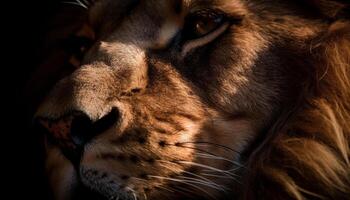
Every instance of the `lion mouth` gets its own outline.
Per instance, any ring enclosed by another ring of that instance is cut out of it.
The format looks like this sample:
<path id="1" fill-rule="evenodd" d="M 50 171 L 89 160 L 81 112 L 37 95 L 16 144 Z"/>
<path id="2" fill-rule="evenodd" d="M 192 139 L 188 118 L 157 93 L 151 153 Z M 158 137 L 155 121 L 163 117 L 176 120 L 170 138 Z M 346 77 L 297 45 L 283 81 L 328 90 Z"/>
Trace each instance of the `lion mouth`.
<path id="1" fill-rule="evenodd" d="M 81 180 L 85 187 L 87 187 L 93 191 L 97 192 L 101 196 L 108 200 L 113 199 L 125 200 L 134 199 L 137 197 L 136 191 L 132 189 L 132 188 L 125 184 L 122 184 L 122 181 L 118 181 L 118 178 L 109 173 L 104 171 L 81 167 L 80 170 L 80 174 Z"/>
<path id="2" fill-rule="evenodd" d="M 70 199 L 74 200 L 78 199 L 91 200 L 110 200 L 107 197 L 94 190 L 93 190 L 86 186 L 82 183 L 80 183 L 75 189 L 73 192 L 72 198 Z"/>

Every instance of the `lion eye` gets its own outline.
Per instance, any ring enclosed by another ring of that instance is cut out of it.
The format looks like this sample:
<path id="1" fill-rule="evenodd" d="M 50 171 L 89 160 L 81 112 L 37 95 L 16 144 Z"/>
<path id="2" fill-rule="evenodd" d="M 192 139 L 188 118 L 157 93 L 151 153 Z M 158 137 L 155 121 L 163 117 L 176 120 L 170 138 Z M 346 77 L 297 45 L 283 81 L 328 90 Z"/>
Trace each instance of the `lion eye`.
<path id="1" fill-rule="evenodd" d="M 184 32 L 186 39 L 196 39 L 204 36 L 209 34 L 214 31 L 222 25 L 225 21 L 225 16 L 221 13 L 208 10 L 202 10 L 191 14 L 187 17 L 186 22 L 184 29 Z"/>

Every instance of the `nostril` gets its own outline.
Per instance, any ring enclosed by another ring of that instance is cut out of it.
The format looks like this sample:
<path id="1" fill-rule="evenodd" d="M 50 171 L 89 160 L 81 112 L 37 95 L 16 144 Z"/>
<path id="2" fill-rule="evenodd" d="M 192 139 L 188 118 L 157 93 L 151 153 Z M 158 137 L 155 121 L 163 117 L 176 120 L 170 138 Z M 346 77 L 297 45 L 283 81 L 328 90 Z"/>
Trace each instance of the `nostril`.
<path id="1" fill-rule="evenodd" d="M 117 123 L 118 120 L 120 116 L 119 112 L 117 108 L 113 108 L 109 113 L 99 120 L 94 123 L 93 126 L 93 132 L 97 133 L 98 134 L 104 132 L 110 128 L 113 124 Z"/>
<path id="2" fill-rule="evenodd" d="M 82 154 L 84 150 L 84 145 L 97 135 L 103 133 L 110 128 L 113 124 L 117 122 L 119 117 L 119 112 L 115 107 L 111 112 L 106 115 L 99 120 L 94 123 L 89 117 L 89 116 L 81 112 L 74 112 L 57 119 L 53 119 L 38 117 L 34 120 L 34 129 L 37 133 L 41 133 L 47 135 L 48 142 L 52 144 L 59 145 L 64 155 L 75 165 L 79 163 Z"/>
<path id="3" fill-rule="evenodd" d="M 77 113 L 79 114 L 75 114 L 71 123 L 70 134 L 73 141 L 75 145 L 80 146 L 82 146 L 91 139 L 94 135 L 92 131 L 93 131 L 93 124 L 89 117 L 86 115 L 82 113 Z"/>
<path id="4" fill-rule="evenodd" d="M 109 129 L 112 125 L 118 121 L 119 115 L 118 109 L 114 108 L 106 115 L 99 120 L 95 122 L 92 121 L 89 116 L 81 112 L 76 111 L 72 114 L 70 114 L 55 120 L 45 119 L 36 119 L 40 131 L 49 134 L 50 137 L 60 143 L 64 142 L 66 147 L 71 142 L 74 146 L 78 147 L 82 147 L 93 138 Z"/>
<path id="5" fill-rule="evenodd" d="M 115 123 L 116 123 L 119 117 L 119 113 L 117 109 L 115 108 L 109 113 L 108 113 L 108 114 L 99 120 L 93 123 L 90 118 L 86 115 L 82 113 L 74 117 L 71 126 L 71 136 L 74 143 L 78 146 L 82 146 L 89 141 L 94 137 L 101 133 L 105 132 L 107 130 Z"/>

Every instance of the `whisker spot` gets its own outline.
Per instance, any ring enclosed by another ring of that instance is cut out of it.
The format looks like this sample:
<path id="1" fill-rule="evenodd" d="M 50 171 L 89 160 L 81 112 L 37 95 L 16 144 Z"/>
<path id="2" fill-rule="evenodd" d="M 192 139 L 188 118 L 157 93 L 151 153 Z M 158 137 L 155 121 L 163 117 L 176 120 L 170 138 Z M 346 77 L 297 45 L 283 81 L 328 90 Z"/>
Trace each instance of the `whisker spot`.
<path id="1" fill-rule="evenodd" d="M 158 146 L 165 147 L 167 143 L 165 141 L 161 141 L 158 143 L 160 145 Z"/>

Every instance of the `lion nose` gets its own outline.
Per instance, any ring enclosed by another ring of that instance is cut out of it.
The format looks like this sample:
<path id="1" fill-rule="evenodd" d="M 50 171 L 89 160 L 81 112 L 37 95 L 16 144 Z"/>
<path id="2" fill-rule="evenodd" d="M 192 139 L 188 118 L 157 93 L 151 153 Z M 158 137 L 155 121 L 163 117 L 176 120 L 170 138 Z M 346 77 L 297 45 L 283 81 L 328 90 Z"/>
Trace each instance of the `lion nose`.
<path id="1" fill-rule="evenodd" d="M 94 122 L 91 120 L 89 116 L 82 112 L 78 111 L 55 120 L 45 119 L 38 119 L 39 124 L 43 127 L 46 131 L 57 143 L 65 148 L 77 149 L 81 149 L 87 143 L 95 137 L 109 129 L 112 125 L 118 121 L 119 115 L 118 109 L 114 108 L 106 115 L 100 119 Z"/>

